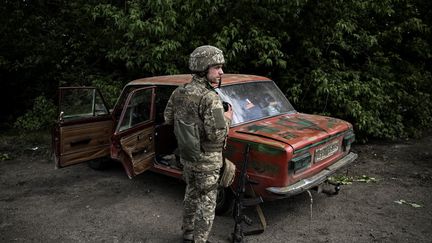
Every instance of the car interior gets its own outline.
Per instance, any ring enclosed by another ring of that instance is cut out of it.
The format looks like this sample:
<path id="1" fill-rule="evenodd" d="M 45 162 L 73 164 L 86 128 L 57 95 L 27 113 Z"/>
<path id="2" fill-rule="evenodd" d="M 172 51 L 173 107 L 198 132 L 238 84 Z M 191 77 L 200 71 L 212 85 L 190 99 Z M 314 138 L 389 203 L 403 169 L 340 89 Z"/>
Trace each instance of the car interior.
<path id="1" fill-rule="evenodd" d="M 174 168 L 181 168 L 178 154 L 176 152 L 177 144 L 172 125 L 164 124 L 164 111 L 169 98 L 176 87 L 177 86 L 158 86 L 157 91 L 155 103 L 155 145 L 156 151 L 155 162 L 161 165 L 168 166 Z"/>

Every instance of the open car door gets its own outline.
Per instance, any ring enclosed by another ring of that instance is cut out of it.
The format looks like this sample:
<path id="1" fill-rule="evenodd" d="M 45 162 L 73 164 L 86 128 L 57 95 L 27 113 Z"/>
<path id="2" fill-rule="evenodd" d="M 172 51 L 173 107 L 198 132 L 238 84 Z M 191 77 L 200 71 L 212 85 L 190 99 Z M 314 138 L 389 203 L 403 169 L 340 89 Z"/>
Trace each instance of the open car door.
<path id="1" fill-rule="evenodd" d="M 113 119 L 101 94 L 95 87 L 61 87 L 59 90 L 59 117 L 52 134 L 53 139 L 54 157 L 55 163 L 57 168 L 71 165 L 103 157 L 109 157 L 110 153 L 110 140 L 113 130 Z"/>
<path id="2" fill-rule="evenodd" d="M 151 168 L 153 165 L 155 154 L 154 136 L 155 130 L 155 117 L 154 113 L 155 87 L 140 88 L 132 91 L 128 96 L 124 105 L 112 139 L 111 157 L 120 160 L 123 164 L 129 177 L 131 178 Z"/>

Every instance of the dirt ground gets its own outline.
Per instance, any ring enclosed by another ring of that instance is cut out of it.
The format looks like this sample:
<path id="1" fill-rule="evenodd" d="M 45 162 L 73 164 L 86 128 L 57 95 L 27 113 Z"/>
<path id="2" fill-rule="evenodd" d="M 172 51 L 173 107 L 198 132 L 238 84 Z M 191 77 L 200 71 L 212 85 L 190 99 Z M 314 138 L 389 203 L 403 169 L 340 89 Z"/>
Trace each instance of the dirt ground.
<path id="1" fill-rule="evenodd" d="M 25 144 L 10 138 L 0 137 L 0 224 L 0 242 L 181 242 L 180 230 L 182 199 L 185 185 L 181 181 L 161 175 L 149 172 L 130 180 L 120 166 L 114 165 L 104 171 L 96 171 L 83 164 L 56 170 L 49 156 L 49 144 Z M 265 203 L 261 205 L 269 225 L 263 234 L 245 237 L 248 242 L 432 242 L 432 134 L 420 140 L 407 140 L 395 143 L 372 143 L 365 145 L 354 145 L 353 150 L 360 156 L 353 164 L 338 173 L 341 178 L 353 179 L 352 184 L 343 186 L 338 196 L 329 196 L 312 192 L 312 205 L 308 192 L 291 198 Z M 228 236 L 232 231 L 234 222 L 230 216 L 217 216 L 210 238 L 211 242 L 228 242 Z"/>

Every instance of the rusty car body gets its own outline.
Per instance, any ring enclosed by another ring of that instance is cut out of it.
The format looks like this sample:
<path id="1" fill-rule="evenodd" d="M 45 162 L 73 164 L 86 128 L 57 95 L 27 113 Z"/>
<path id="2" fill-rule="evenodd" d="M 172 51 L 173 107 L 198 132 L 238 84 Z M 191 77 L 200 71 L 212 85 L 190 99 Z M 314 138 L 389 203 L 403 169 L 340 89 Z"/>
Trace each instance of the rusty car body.
<path id="1" fill-rule="evenodd" d="M 233 74 L 224 74 L 221 88 L 216 89 L 222 99 L 232 105 L 234 112 L 234 118 L 230 129 L 224 156 L 240 166 L 244 158 L 244 150 L 247 143 L 250 147 L 248 174 L 250 179 L 256 182 L 252 187 L 256 194 L 266 200 L 272 200 L 291 196 L 320 185 L 333 173 L 356 159 L 357 155 L 349 150 L 355 138 L 351 123 L 335 118 L 297 112 L 272 80 L 262 76 Z M 53 131 L 54 162 L 58 168 L 106 157 L 121 162 L 127 174 L 131 178 L 147 170 L 151 170 L 172 177 L 181 178 L 182 170 L 175 155 L 176 143 L 172 127 L 163 123 L 163 112 L 167 101 L 174 88 L 190 81 L 192 76 L 188 74 L 179 75 L 161 76 L 138 79 L 130 82 L 125 86 L 113 110 L 109 109 L 99 91 L 92 87 L 60 88 L 59 119 Z M 226 189 L 223 194 L 225 202 L 230 189 Z M 218 210 L 224 204 L 218 204 Z"/>

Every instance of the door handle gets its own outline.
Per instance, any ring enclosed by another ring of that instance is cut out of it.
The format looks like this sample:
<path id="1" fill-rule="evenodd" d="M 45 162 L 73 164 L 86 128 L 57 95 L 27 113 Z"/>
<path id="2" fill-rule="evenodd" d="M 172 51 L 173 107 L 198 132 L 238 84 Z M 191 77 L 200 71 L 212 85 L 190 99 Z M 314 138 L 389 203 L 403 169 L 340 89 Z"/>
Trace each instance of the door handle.
<path id="1" fill-rule="evenodd" d="M 145 135 L 143 134 L 137 136 L 137 140 L 139 141 L 143 139 Z M 152 141 L 153 137 L 150 135 L 149 137 L 149 141 Z"/>
<path id="2" fill-rule="evenodd" d="M 92 138 L 87 138 L 85 139 L 84 139 L 76 141 L 70 142 L 70 146 L 72 147 L 82 145 L 86 145 L 90 143 L 91 139 Z"/>
<path id="3" fill-rule="evenodd" d="M 140 155 L 147 154 L 148 152 L 148 148 L 147 146 L 139 150 L 135 151 L 132 152 L 132 156 L 134 157 Z"/>
<path id="4" fill-rule="evenodd" d="M 59 120 L 61 122 L 63 122 L 64 118 L 64 113 L 62 110 L 59 115 L 58 121 Z"/>

